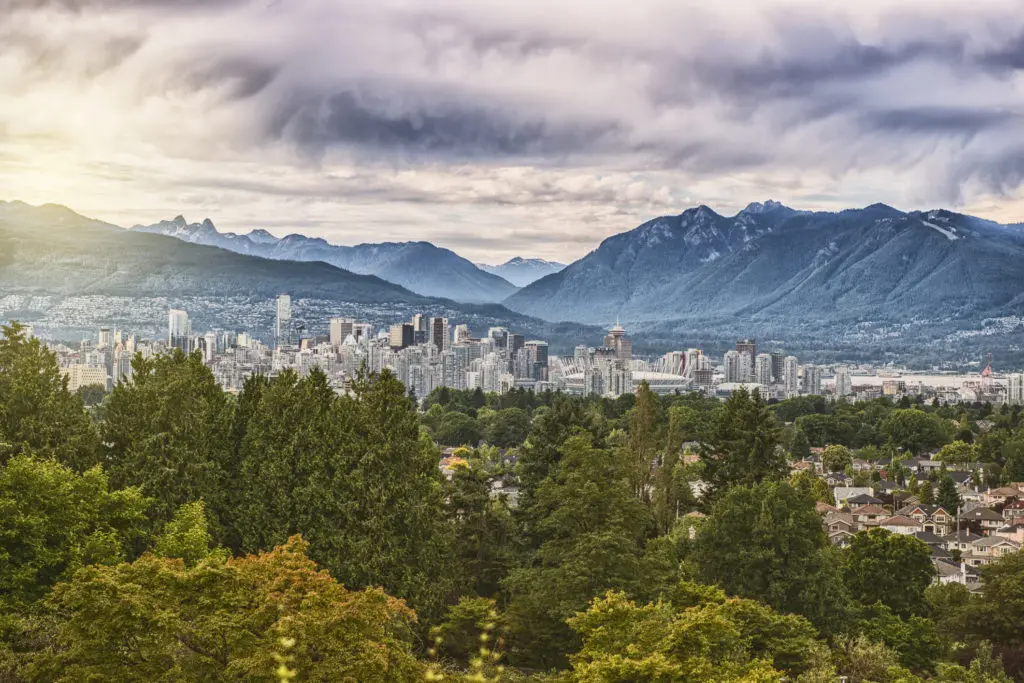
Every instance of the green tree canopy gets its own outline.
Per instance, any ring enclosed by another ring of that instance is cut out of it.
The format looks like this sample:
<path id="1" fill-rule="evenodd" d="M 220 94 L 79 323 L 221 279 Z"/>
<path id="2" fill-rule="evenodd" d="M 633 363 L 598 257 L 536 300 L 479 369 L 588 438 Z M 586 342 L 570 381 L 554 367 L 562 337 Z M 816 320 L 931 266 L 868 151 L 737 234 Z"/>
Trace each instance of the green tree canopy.
<path id="1" fill-rule="evenodd" d="M 130 557 L 146 523 L 145 513 L 149 503 L 136 488 L 110 492 L 106 476 L 98 466 L 80 474 L 50 459 L 39 459 L 24 454 L 16 456 L 0 467 L 0 609 L 23 607 L 41 598 L 57 582 L 68 579 L 80 568 L 89 564 L 119 562 Z"/>
<path id="2" fill-rule="evenodd" d="M 951 438 L 952 427 L 947 421 L 937 415 L 914 408 L 893 410 L 880 424 L 880 432 L 893 445 L 904 448 L 918 456 L 930 448 L 938 448 L 949 442 Z"/>
<path id="3" fill-rule="evenodd" d="M 0 325 L 0 431 L 0 439 L 10 445 L 10 449 L 0 449 L 0 464 L 10 455 L 26 451 L 42 456 L 53 456 L 79 469 L 85 469 L 93 464 L 98 443 L 96 432 L 84 410 L 81 399 L 67 391 L 67 380 L 60 371 L 55 354 L 51 352 L 36 338 L 27 336 L 24 325 L 13 322 L 8 325 Z"/>
<path id="4" fill-rule="evenodd" d="M 297 538 L 267 554 L 236 559 L 203 561 L 191 568 L 181 559 L 160 558 L 150 553 L 130 564 L 88 567 L 78 572 L 70 582 L 58 586 L 49 601 L 57 616 L 53 646 L 39 653 L 25 670 L 29 680 L 75 683 L 86 680 L 135 681 L 272 681 L 280 638 L 294 639 L 292 668 L 301 673 L 301 680 L 387 682 L 416 680 L 423 670 L 412 654 L 409 627 L 416 617 L 405 605 L 377 589 L 349 592 L 307 558 L 307 545 Z"/>
<path id="5" fill-rule="evenodd" d="M 831 445 L 826 447 L 822 454 L 822 463 L 827 472 L 843 472 L 847 467 L 852 465 L 853 456 L 849 449 L 841 445 Z"/>
<path id="6" fill-rule="evenodd" d="M 925 591 L 935 578 L 935 570 L 931 560 L 931 552 L 927 544 L 911 536 L 895 534 L 883 529 L 874 529 L 854 535 L 849 547 L 842 551 L 844 581 L 851 597 L 865 606 L 880 602 L 893 610 L 898 616 L 905 617 L 926 612 Z"/>
<path id="7" fill-rule="evenodd" d="M 783 478 L 788 472 L 788 466 L 780 448 L 781 432 L 772 413 L 756 390 L 752 394 L 741 388 L 727 399 L 722 410 L 717 414 L 701 447 L 701 458 L 704 465 L 704 476 L 711 488 L 711 497 L 719 496 L 733 486 L 742 486 Z"/>
<path id="8" fill-rule="evenodd" d="M 734 487 L 714 505 L 711 515 L 697 531 L 694 558 L 701 577 L 706 581 L 719 585 L 729 594 L 761 601 L 779 611 L 803 615 L 825 633 L 833 633 L 841 628 L 847 608 L 848 597 L 841 578 L 838 560 L 815 511 L 812 497 L 784 482 L 765 482 L 753 487 Z"/>

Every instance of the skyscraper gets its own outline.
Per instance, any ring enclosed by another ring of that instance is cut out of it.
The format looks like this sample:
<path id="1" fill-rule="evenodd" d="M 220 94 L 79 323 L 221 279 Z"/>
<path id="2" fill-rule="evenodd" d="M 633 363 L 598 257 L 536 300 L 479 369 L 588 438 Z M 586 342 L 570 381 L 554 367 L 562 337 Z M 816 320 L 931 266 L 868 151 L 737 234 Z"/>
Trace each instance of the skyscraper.
<path id="1" fill-rule="evenodd" d="M 413 314 L 412 323 L 414 331 L 414 344 L 426 344 L 429 340 L 429 333 L 428 326 L 429 320 L 424 314 Z"/>
<path id="2" fill-rule="evenodd" d="M 752 339 L 736 341 L 736 349 L 741 355 L 745 355 L 747 358 L 746 366 L 748 369 L 749 376 L 743 381 L 750 381 L 754 372 L 756 363 L 756 341 Z"/>
<path id="3" fill-rule="evenodd" d="M 835 382 L 835 395 L 841 397 L 849 396 L 853 393 L 851 375 L 848 367 L 842 366 L 836 369 Z"/>
<path id="4" fill-rule="evenodd" d="M 435 317 L 430 319 L 430 342 L 437 348 L 438 352 L 442 352 L 448 349 L 451 345 L 449 333 L 448 318 Z"/>
<path id="5" fill-rule="evenodd" d="M 291 324 L 292 312 L 290 295 L 281 294 L 276 301 L 276 315 L 275 338 L 277 346 L 288 345 L 291 343 Z"/>
<path id="6" fill-rule="evenodd" d="M 776 350 L 771 353 L 772 363 L 772 378 L 774 383 L 781 384 L 784 382 L 784 355 L 782 351 Z"/>
<path id="7" fill-rule="evenodd" d="M 106 327 L 100 327 L 97 348 L 103 348 L 110 347 L 112 342 L 110 328 Z"/>
<path id="8" fill-rule="evenodd" d="M 181 349 L 186 355 L 192 351 L 191 344 L 191 327 L 188 314 L 181 310 L 173 309 L 169 311 L 168 346 L 171 349 Z"/>
<path id="9" fill-rule="evenodd" d="M 533 355 L 533 379 L 540 381 L 546 381 L 548 377 L 549 351 L 547 342 L 536 340 L 526 342 L 524 348 Z"/>
<path id="10" fill-rule="evenodd" d="M 772 355 L 767 353 L 757 354 L 755 361 L 755 383 L 765 386 L 770 386 L 772 383 Z"/>
<path id="11" fill-rule="evenodd" d="M 1024 374 L 1012 374 L 1009 376 L 1008 393 L 1008 402 L 1013 405 L 1020 405 L 1024 404 Z"/>
<path id="12" fill-rule="evenodd" d="M 808 365 L 804 367 L 804 393 L 813 396 L 821 395 L 821 384 L 822 372 L 819 366 Z"/>
<path id="13" fill-rule="evenodd" d="M 414 326 L 408 323 L 392 325 L 390 329 L 389 345 L 392 350 L 401 350 L 414 345 Z"/>
<path id="14" fill-rule="evenodd" d="M 725 382 L 730 383 L 738 383 L 747 381 L 747 378 L 742 376 L 741 371 L 741 355 L 739 351 L 731 350 L 725 353 L 724 360 L 724 374 Z"/>
<path id="15" fill-rule="evenodd" d="M 794 356 L 789 356 L 784 359 L 783 368 L 783 377 L 782 382 L 787 396 L 796 396 L 799 392 L 799 360 Z"/>

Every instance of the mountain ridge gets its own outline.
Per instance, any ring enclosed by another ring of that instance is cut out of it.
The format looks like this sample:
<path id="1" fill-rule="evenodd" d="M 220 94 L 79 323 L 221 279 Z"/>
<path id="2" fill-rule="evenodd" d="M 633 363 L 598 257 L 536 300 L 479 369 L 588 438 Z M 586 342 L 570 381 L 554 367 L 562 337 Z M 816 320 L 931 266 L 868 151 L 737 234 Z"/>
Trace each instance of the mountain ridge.
<path id="1" fill-rule="evenodd" d="M 180 215 L 171 220 L 149 225 L 134 225 L 131 231 L 160 234 L 191 243 L 217 247 L 240 253 L 278 260 L 307 261 L 322 261 L 357 274 L 375 275 L 424 296 L 447 298 L 467 303 L 497 303 L 517 291 L 517 287 L 499 276 L 486 272 L 454 252 L 425 241 L 362 243 L 352 246 L 335 245 L 322 238 L 293 233 L 278 238 L 264 230 L 253 230 L 246 234 L 218 231 L 209 217 L 200 223 L 189 223 Z"/>
<path id="2" fill-rule="evenodd" d="M 550 274 L 558 272 L 565 268 L 565 264 L 538 258 L 525 258 L 516 256 L 499 265 L 494 265 L 478 263 L 478 267 L 485 271 L 502 277 L 518 287 L 524 287 Z"/>
<path id="3" fill-rule="evenodd" d="M 824 320 L 891 319 L 950 316 L 972 318 L 1020 311 L 1016 292 L 1024 291 L 1024 276 L 1014 264 L 1024 257 L 1024 233 L 1018 228 L 940 209 L 906 212 L 881 204 L 835 212 L 799 211 L 771 201 L 751 204 L 733 216 L 724 216 L 701 204 L 678 215 L 656 217 L 628 231 L 604 239 L 596 249 L 558 273 L 540 279 L 505 300 L 512 309 L 550 319 L 569 319 L 582 322 L 690 320 L 733 318 L 740 322 L 769 318 L 788 319 L 815 316 Z"/>

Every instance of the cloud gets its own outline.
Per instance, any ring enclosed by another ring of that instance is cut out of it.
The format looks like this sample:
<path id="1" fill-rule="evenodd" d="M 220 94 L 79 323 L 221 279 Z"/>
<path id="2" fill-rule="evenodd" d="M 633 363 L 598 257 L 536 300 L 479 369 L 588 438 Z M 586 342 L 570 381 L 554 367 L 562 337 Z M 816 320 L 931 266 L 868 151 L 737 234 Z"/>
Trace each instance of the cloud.
<path id="1" fill-rule="evenodd" d="M 608 234 L 629 229 L 654 213 L 677 212 L 700 200 L 727 211 L 767 197 L 832 209 L 866 199 L 900 205 L 1000 205 L 1007 214 L 1022 208 L 1019 151 L 1024 145 L 1024 19 L 1015 0 L 983 0 L 967 5 L 949 0 L 871 0 L 839 6 L 804 0 L 739 0 L 714 7 L 694 0 L 503 2 L 496 0 L 434 0 L 428 4 L 389 0 L 13 0 L 0 25 L 0 183 L 25 199 L 67 202 L 121 222 L 147 222 L 182 212 L 210 214 L 220 226 L 294 226 L 341 241 L 366 240 L 368 228 L 388 239 L 436 239 L 486 261 L 514 255 L 535 241 L 541 256 L 570 260 Z"/>

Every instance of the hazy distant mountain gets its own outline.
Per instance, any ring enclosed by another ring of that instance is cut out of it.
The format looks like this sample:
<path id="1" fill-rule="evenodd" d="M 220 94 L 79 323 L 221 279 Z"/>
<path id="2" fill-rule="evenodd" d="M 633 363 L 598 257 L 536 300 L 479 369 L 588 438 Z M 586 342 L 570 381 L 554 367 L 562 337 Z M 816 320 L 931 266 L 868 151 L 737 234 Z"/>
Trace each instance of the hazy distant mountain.
<path id="1" fill-rule="evenodd" d="M 477 264 L 480 269 L 501 277 L 518 287 L 524 287 L 546 276 L 560 271 L 565 268 L 565 264 L 534 258 L 527 259 L 520 257 L 515 257 L 500 265 Z"/>
<path id="2" fill-rule="evenodd" d="M 824 329 L 833 323 L 854 324 L 861 321 L 970 320 L 1024 313 L 1024 230 L 943 210 L 905 213 L 881 204 L 836 213 L 796 211 L 774 202 L 752 204 L 733 217 L 722 216 L 705 206 L 649 221 L 635 229 L 606 239 L 597 249 L 560 272 L 533 283 L 505 301 L 514 310 L 550 319 L 591 322 L 624 321 L 702 321 L 732 319 L 738 331 L 750 323 L 771 322 L 780 329 L 797 324 Z"/>
<path id="3" fill-rule="evenodd" d="M 516 291 L 516 287 L 499 276 L 486 272 L 453 252 L 426 242 L 363 244 L 351 247 L 333 245 L 322 239 L 291 234 L 279 239 L 264 230 L 257 230 L 244 235 L 218 232 L 210 219 L 190 224 L 179 215 L 173 220 L 147 226 L 135 226 L 132 230 L 164 235 L 188 242 L 218 247 L 241 253 L 281 260 L 308 261 L 322 261 L 359 274 L 375 275 L 425 296 L 449 298 L 457 301 L 483 303 L 501 301 Z"/>

